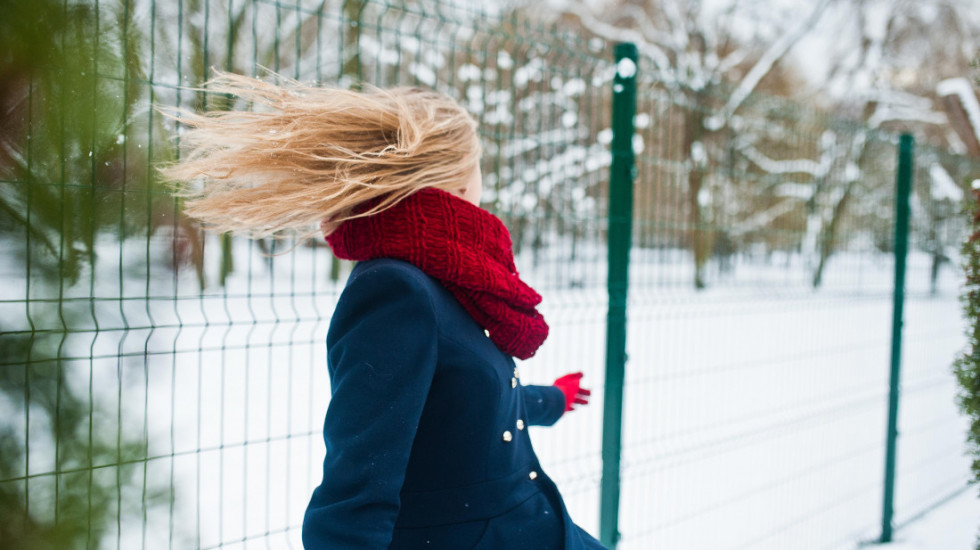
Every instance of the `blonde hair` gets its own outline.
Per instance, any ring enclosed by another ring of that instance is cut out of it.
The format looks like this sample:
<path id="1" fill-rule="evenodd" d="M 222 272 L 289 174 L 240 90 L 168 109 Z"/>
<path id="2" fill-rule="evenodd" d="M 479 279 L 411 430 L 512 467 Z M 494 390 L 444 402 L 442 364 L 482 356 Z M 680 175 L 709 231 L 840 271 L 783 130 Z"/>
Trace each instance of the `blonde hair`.
<path id="1" fill-rule="evenodd" d="M 481 151 L 474 118 L 448 96 L 417 88 L 371 89 L 364 92 L 312 86 L 280 77 L 281 85 L 230 73 L 219 72 L 202 88 L 210 93 L 229 94 L 264 109 L 245 111 L 211 111 L 201 115 L 181 108 L 162 113 L 188 127 L 179 137 L 188 150 L 180 161 L 160 169 L 164 179 L 175 185 L 176 193 L 186 198 L 185 212 L 215 231 L 240 233 L 253 238 L 297 233 L 306 238 L 317 233 L 310 228 L 324 220 L 328 233 L 345 220 L 378 213 L 418 190 L 430 187 L 452 192 L 461 190 L 478 167 Z"/>

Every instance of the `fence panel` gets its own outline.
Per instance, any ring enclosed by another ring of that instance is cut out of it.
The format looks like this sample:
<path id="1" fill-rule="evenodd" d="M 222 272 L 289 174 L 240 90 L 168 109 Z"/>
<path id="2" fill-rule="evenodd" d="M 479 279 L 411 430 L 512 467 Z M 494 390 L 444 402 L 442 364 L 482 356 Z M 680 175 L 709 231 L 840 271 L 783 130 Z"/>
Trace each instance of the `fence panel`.
<path id="1" fill-rule="evenodd" d="M 888 390 L 897 135 L 839 120 L 771 98 L 752 98 L 728 120 L 722 119 L 726 90 L 691 90 L 643 77 L 653 71 L 641 60 L 638 112 L 636 215 L 630 296 L 630 344 L 624 426 L 622 548 L 677 547 L 704 548 L 847 548 L 880 535 Z M 965 424 L 954 406 L 955 381 L 948 368 L 963 339 L 957 299 L 959 274 L 953 267 L 963 222 L 956 217 L 963 187 L 976 173 L 977 165 L 955 160 L 927 147 L 919 154 L 910 245 L 895 524 L 902 524 L 935 502 L 967 485 L 969 474 L 962 443 Z M 937 188 L 939 174 L 957 185 Z"/>

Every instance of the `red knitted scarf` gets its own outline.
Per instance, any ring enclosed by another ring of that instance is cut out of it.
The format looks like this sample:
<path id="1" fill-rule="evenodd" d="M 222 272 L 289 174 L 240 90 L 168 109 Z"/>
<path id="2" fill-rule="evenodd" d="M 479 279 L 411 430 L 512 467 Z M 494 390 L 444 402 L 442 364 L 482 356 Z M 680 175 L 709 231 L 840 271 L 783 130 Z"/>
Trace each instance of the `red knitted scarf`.
<path id="1" fill-rule="evenodd" d="M 481 327 L 487 330 L 492 341 L 504 352 L 522 359 L 530 358 L 548 336 L 548 326 L 543 317 L 534 307 L 541 302 L 541 296 L 521 280 L 514 263 L 510 236 L 504 224 L 493 214 L 447 192 L 429 188 L 414 193 L 390 208 L 372 216 L 347 220 L 325 239 L 338 258 L 359 261 L 385 257 L 407 261 L 442 283 Z"/>

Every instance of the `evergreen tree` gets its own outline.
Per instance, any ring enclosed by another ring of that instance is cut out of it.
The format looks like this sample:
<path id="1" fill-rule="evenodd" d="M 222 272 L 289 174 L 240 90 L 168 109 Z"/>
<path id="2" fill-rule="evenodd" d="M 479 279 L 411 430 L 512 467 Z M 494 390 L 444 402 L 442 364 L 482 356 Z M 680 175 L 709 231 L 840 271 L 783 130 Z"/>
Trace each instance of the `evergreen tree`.
<path id="1" fill-rule="evenodd" d="M 961 298 L 968 325 L 967 330 L 968 345 L 954 364 L 954 370 L 960 385 L 958 403 L 961 409 L 970 418 L 970 428 L 967 435 L 968 449 L 973 458 L 972 469 L 975 482 L 980 480 L 980 190 L 974 185 L 972 199 L 968 201 L 967 210 L 972 218 L 970 235 L 962 247 L 963 265 L 966 277 L 963 294 Z M 980 550 L 980 532 L 975 547 Z M 980 66 L 980 54 L 973 65 Z"/>
<path id="2" fill-rule="evenodd" d="M 6 269 L 4 285 L 24 285 L 23 318 L 8 308 L 0 319 L 0 404 L 6 413 L 0 420 L 0 549 L 67 550 L 100 547 L 118 536 L 119 523 L 166 501 L 167 491 L 155 482 L 141 484 L 137 474 L 150 455 L 148 439 L 124 424 L 122 405 L 116 412 L 98 402 L 91 379 L 85 380 L 82 352 L 68 337 L 88 329 L 96 305 L 65 297 L 88 280 L 94 285 L 98 237 L 145 236 L 150 222 L 147 205 L 156 190 L 148 171 L 134 168 L 147 165 L 146 146 L 126 136 L 143 133 L 129 122 L 136 102 L 141 99 L 141 38 L 132 25 L 129 1 L 93 3 L 41 0 L 4 3 L 0 18 L 0 202 L 0 264 Z M 126 365 L 120 360 L 120 377 Z"/>

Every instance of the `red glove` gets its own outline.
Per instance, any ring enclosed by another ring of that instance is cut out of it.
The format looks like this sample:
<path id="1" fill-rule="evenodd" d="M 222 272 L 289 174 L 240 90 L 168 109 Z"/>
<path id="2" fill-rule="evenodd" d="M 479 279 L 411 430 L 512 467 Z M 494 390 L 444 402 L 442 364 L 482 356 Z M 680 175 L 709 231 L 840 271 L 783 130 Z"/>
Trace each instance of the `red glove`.
<path id="1" fill-rule="evenodd" d="M 589 403 L 588 398 L 591 394 L 590 390 L 581 388 L 580 381 L 583 376 L 582 372 L 568 374 L 561 377 L 556 380 L 553 385 L 559 388 L 564 394 L 566 406 L 565 412 L 574 410 L 573 404 L 579 404 L 584 405 Z"/>

